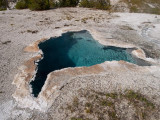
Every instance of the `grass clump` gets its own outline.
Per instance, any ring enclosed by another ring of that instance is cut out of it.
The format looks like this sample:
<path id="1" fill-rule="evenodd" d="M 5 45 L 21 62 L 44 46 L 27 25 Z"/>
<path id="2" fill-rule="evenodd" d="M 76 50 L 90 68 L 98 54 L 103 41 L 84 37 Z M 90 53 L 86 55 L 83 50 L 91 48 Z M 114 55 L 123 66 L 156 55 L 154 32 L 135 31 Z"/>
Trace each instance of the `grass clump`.
<path id="1" fill-rule="evenodd" d="M 86 113 L 91 114 L 92 113 L 92 109 L 90 108 L 86 108 Z"/>
<path id="2" fill-rule="evenodd" d="M 148 108 L 154 109 L 155 107 L 155 105 L 144 97 L 142 94 L 134 92 L 135 91 L 129 90 L 127 91 L 126 92 L 125 97 L 129 99 L 132 103 L 135 103 L 133 104 L 137 106 L 138 101 L 144 103 L 142 104 L 146 107 L 150 107 Z"/>
<path id="3" fill-rule="evenodd" d="M 79 104 L 79 100 L 76 96 L 73 100 L 73 106 L 77 108 Z"/>
<path id="4" fill-rule="evenodd" d="M 114 111 L 109 111 L 108 113 L 110 117 L 111 120 L 119 120 L 116 115 L 116 112 Z"/>
<path id="5" fill-rule="evenodd" d="M 31 10 L 47 10 L 51 8 L 64 7 L 76 7 L 78 5 L 79 1 L 80 0 L 57 0 L 59 1 L 53 0 L 19 0 L 21 1 L 17 2 L 16 7 L 18 9 L 24 9 L 29 8 Z"/>
<path id="6" fill-rule="evenodd" d="M 123 0 L 123 2 L 125 2 L 128 6 L 130 10 L 130 12 L 143 13 L 160 14 L 160 8 L 159 4 L 160 6 L 160 1 L 158 0 Z"/>
<path id="7" fill-rule="evenodd" d="M 67 109 L 71 111 L 73 113 L 78 107 L 79 103 L 79 99 L 76 97 L 75 96 L 71 105 L 67 105 Z"/>
<path id="8" fill-rule="evenodd" d="M 80 7 L 94 8 L 104 10 L 108 10 L 110 7 L 110 0 L 82 0 L 80 3 Z"/>
<path id="9" fill-rule="evenodd" d="M 111 107 L 115 104 L 111 101 L 105 100 L 102 100 L 101 103 L 102 106 L 107 106 Z"/>
<path id="10" fill-rule="evenodd" d="M 29 2 L 29 0 L 21 0 L 19 1 L 18 1 L 15 7 L 17 8 L 15 9 L 24 9 L 28 8 Z"/>
<path id="11" fill-rule="evenodd" d="M 117 98 L 118 96 L 118 94 L 116 93 L 107 93 L 106 96 L 107 98 L 110 97 L 113 99 Z"/>
<path id="12" fill-rule="evenodd" d="M 24 9 L 29 8 L 31 10 L 45 10 L 50 9 L 50 0 L 21 0 L 19 1 L 18 1 L 15 7 L 17 8 L 15 9 Z"/>
<path id="13" fill-rule="evenodd" d="M 46 10 L 50 9 L 50 4 L 49 0 L 30 0 L 30 2 L 29 9 L 32 10 Z"/>
<path id="14" fill-rule="evenodd" d="M 64 7 L 75 7 L 79 5 L 81 7 L 94 8 L 99 9 L 106 10 L 110 8 L 110 0 L 81 0 L 81 3 L 80 0 L 57 0 L 59 1 L 53 0 L 21 0 L 17 2 L 16 7 L 18 9 L 24 9 L 29 8 L 31 10 L 47 10 L 51 8 Z"/>
<path id="15" fill-rule="evenodd" d="M 93 108 L 93 107 L 91 103 L 87 102 L 85 105 L 85 112 L 89 114 L 93 113 L 93 110 L 92 112 Z"/>
<path id="16" fill-rule="evenodd" d="M 68 105 L 66 113 L 67 114 L 73 116 L 69 119 L 72 120 L 90 120 L 94 119 L 101 120 L 105 120 L 109 118 L 109 120 L 119 120 L 124 118 L 128 119 L 130 115 L 131 114 L 132 118 L 133 119 L 138 118 L 136 119 L 146 120 L 147 118 L 150 119 L 150 116 L 154 116 L 156 111 L 158 110 L 158 107 L 155 106 L 155 104 L 148 100 L 145 96 L 138 92 L 136 92 L 132 90 L 126 90 L 126 91 L 122 93 L 123 92 L 102 93 L 104 92 L 88 91 L 86 90 L 85 92 L 79 93 L 79 97 L 74 97 L 71 103 Z M 132 108 L 133 113 L 130 113 L 129 112 Z"/>
<path id="17" fill-rule="evenodd" d="M 51 9 L 59 7 L 58 6 L 58 2 L 57 2 L 54 0 L 49 0 L 49 4 Z"/>
<path id="18" fill-rule="evenodd" d="M 88 102 L 84 105 L 87 107 L 92 107 L 92 104 Z"/>
<path id="19" fill-rule="evenodd" d="M 57 2 L 58 7 L 76 7 L 78 5 L 79 1 L 80 0 L 59 0 L 58 4 Z"/>

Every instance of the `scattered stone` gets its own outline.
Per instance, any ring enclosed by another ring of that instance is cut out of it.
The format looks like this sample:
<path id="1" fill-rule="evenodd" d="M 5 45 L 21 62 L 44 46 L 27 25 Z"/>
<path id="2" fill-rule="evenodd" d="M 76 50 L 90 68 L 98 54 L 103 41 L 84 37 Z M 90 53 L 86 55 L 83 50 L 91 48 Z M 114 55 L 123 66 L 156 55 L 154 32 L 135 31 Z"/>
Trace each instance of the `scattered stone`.
<path id="1" fill-rule="evenodd" d="M 2 42 L 2 44 L 6 44 L 5 45 L 9 43 L 11 43 L 11 41 L 4 41 L 6 42 Z"/>
<path id="2" fill-rule="evenodd" d="M 38 30 L 27 30 L 28 33 L 30 33 L 34 34 L 38 32 Z"/>

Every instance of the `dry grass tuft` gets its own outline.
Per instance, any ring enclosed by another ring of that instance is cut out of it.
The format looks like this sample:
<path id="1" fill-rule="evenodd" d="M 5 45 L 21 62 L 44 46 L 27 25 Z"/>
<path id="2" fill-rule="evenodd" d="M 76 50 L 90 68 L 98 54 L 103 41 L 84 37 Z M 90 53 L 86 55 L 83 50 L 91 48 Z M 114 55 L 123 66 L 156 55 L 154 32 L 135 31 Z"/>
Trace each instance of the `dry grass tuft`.
<path id="1" fill-rule="evenodd" d="M 127 90 L 123 93 L 119 93 L 115 92 L 111 93 L 103 93 L 92 91 L 90 91 L 86 90 L 79 94 L 81 96 L 77 97 L 79 96 L 74 97 L 72 103 L 67 105 L 69 106 L 66 108 L 65 109 L 69 112 L 71 117 L 70 120 L 91 120 L 93 119 L 104 120 L 108 119 L 113 120 L 119 120 L 125 117 L 127 118 L 130 113 L 130 106 L 133 106 L 132 111 L 136 110 L 135 111 L 132 116 L 134 118 L 132 119 L 137 118 L 143 120 L 145 120 L 149 118 L 149 117 L 153 115 L 154 117 L 154 113 L 157 109 L 156 105 L 146 98 L 145 96 L 138 92 L 136 92 L 132 90 Z M 121 103 L 124 103 L 125 102 L 123 101 L 126 101 L 125 105 Z M 126 109 L 121 109 L 121 107 L 125 108 Z M 124 111 L 128 113 L 126 113 L 124 115 Z"/>
<path id="2" fill-rule="evenodd" d="M 120 1 L 124 2 L 129 6 L 130 12 L 147 13 L 156 14 L 160 14 L 160 1 L 158 0 L 122 0 Z"/>

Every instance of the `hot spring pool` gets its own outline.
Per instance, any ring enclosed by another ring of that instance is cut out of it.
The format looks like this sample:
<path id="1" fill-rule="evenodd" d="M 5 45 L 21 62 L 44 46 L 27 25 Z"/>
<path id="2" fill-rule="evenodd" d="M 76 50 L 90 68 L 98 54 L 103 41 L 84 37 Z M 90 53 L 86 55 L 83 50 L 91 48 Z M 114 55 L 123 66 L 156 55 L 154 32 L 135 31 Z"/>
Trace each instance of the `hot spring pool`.
<path id="1" fill-rule="evenodd" d="M 115 60 L 117 61 L 122 60 L 136 64 L 136 62 L 132 56 L 125 48 L 111 47 L 102 45 L 95 40 L 93 38 L 89 32 L 85 30 L 84 31 L 76 32 L 69 32 L 62 34 L 62 36 L 54 38 L 51 38 L 48 40 L 39 44 L 39 48 L 43 51 L 43 59 L 38 62 L 37 63 L 37 72 L 35 78 L 35 80 L 30 83 L 32 87 L 32 94 L 36 97 L 37 97 L 43 86 L 48 74 L 53 71 L 56 70 L 63 69 L 61 68 L 73 67 L 90 66 L 102 63 L 106 61 L 111 61 Z"/>

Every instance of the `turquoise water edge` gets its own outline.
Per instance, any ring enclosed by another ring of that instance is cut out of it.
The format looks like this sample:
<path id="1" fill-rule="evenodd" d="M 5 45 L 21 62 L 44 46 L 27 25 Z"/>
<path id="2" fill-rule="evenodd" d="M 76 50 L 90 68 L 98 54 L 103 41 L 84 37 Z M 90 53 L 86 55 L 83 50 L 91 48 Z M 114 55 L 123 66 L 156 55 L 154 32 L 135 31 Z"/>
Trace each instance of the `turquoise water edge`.
<path id="1" fill-rule="evenodd" d="M 129 52 L 124 48 L 113 47 L 109 46 L 105 46 L 99 43 L 95 40 L 93 38 L 89 32 L 85 30 L 77 32 L 68 32 L 63 34 L 59 37 L 51 38 L 48 40 L 39 44 L 39 48 L 43 51 L 43 59 L 38 62 L 37 63 L 37 72 L 35 78 L 35 80 L 30 83 L 32 87 L 32 94 L 36 97 L 37 97 L 43 86 L 48 74 L 53 71 L 69 67 L 75 67 L 90 66 L 102 63 L 106 61 L 113 61 L 113 60 L 117 61 L 122 60 L 136 64 L 135 60 Z"/>

